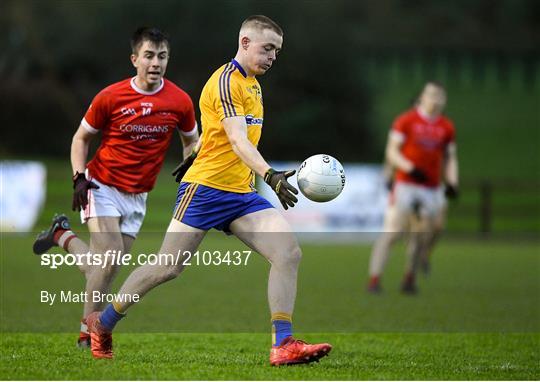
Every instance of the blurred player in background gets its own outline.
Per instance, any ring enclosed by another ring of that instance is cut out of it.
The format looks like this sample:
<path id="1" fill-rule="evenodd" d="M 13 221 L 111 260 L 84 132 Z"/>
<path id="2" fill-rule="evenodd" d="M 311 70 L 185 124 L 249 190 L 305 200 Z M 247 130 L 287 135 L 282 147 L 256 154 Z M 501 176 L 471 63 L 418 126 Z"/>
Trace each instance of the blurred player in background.
<path id="1" fill-rule="evenodd" d="M 426 260 L 444 223 L 445 199 L 441 190 L 441 183 L 444 178 L 446 197 L 456 197 L 458 193 L 458 168 L 454 127 L 452 122 L 442 114 L 447 101 L 446 92 L 441 84 L 429 81 L 424 87 L 420 95 L 416 106 L 402 114 L 395 120 L 388 139 L 386 154 L 385 174 L 391 174 L 394 167 L 395 174 L 392 182 L 387 181 L 392 188 L 388 207 L 386 212 L 383 231 L 373 247 L 369 269 L 370 280 L 368 286 L 368 291 L 378 293 L 381 289 L 380 280 L 392 245 L 399 239 L 402 233 L 411 231 L 411 240 L 409 244 L 405 275 L 402 285 L 402 291 L 406 293 L 416 293 L 415 276 L 419 259 Z"/>
<path id="2" fill-rule="evenodd" d="M 63 215 L 55 216 L 50 228 L 38 235 L 33 247 L 35 254 L 42 254 L 54 246 L 60 246 L 70 253 L 82 254 L 87 252 L 103 254 L 110 250 L 120 254 L 128 252 L 141 227 L 145 215 L 147 194 L 153 188 L 175 130 L 179 130 L 184 148 L 184 157 L 188 157 L 199 137 L 193 104 L 188 94 L 164 77 L 170 54 L 168 37 L 156 28 L 139 28 L 132 37 L 131 44 L 132 50 L 131 61 L 136 70 L 136 76 L 113 84 L 99 92 L 93 100 L 72 140 L 71 155 L 74 194 L 72 208 L 80 212 L 82 222 L 87 224 L 90 235 L 89 245 L 81 240 L 71 229 L 67 217 Z M 108 292 L 119 266 L 108 263 L 106 267 L 86 265 L 80 267 L 86 278 L 86 291 L 90 297 L 93 291 Z M 90 347 L 90 336 L 87 330 L 86 319 L 88 314 L 103 307 L 99 304 L 88 300 L 85 304 L 78 343 L 80 347 Z M 87 163 L 90 141 L 101 132 L 101 143 L 93 159 Z"/>
<path id="3" fill-rule="evenodd" d="M 258 15 L 246 18 L 240 29 L 237 54 L 233 60 L 216 70 L 205 85 L 200 98 L 201 119 L 203 128 L 200 152 L 190 159 L 191 167 L 181 166 L 178 176 L 187 170 L 179 187 L 175 210 L 159 253 L 174 254 L 179 250 L 195 252 L 208 230 L 213 228 L 233 234 L 268 260 L 271 265 L 268 283 L 268 297 L 271 314 L 273 336 L 270 357 L 270 365 L 296 364 L 317 361 L 332 349 L 327 343 L 311 345 L 292 337 L 292 317 L 297 287 L 297 275 L 301 252 L 298 242 L 286 220 L 268 201 L 257 194 L 254 187 L 255 174 L 259 174 L 276 193 L 284 208 L 293 207 L 297 200 L 295 196 L 298 192 L 287 180 L 296 171 L 277 171 L 270 167 L 257 149 L 263 126 L 263 100 L 261 88 L 255 77 L 264 74 L 271 68 L 282 46 L 283 32 L 277 24 L 267 17 Z M 87 319 L 92 338 L 92 353 L 95 358 L 113 358 L 111 331 L 132 304 L 132 301 L 111 303 L 103 312 L 92 313 Z M 118 294 L 143 296 L 157 285 L 178 277 L 184 266 L 180 263 L 138 267 L 128 278 Z"/>

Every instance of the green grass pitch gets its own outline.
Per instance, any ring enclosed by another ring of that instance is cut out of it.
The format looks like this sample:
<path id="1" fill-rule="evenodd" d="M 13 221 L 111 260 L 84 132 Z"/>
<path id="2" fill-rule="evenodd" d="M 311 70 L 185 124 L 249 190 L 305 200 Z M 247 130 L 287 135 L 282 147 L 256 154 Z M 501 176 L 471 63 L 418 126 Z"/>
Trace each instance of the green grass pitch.
<path id="1" fill-rule="evenodd" d="M 446 240 L 438 247 L 434 258 L 432 275 L 419 279 L 420 295 L 413 297 L 401 295 L 398 290 L 403 263 L 402 248 L 396 248 L 383 281 L 385 290 L 382 296 L 370 296 L 364 291 L 370 246 L 357 244 L 337 245 L 305 244 L 294 320 L 295 331 L 308 341 L 327 341 L 335 345 L 331 354 L 316 364 L 275 369 L 268 365 L 270 329 L 266 297 L 267 263 L 254 253 L 245 267 L 190 267 L 180 277 L 151 292 L 118 326 L 115 336 L 116 359 L 111 362 L 92 359 L 89 353 L 75 348 L 81 305 L 65 303 L 48 306 L 39 302 L 39 290 L 58 291 L 64 289 L 79 291 L 83 288 L 82 275 L 72 267 L 50 270 L 39 265 L 39 258 L 29 253 L 33 235 L 6 235 L 2 237 L 1 350 L 0 379 L 192 379 L 335 380 L 384 379 L 540 379 L 540 264 L 538 242 L 478 241 Z M 219 234 L 209 236 L 202 245 L 203 249 L 241 248 L 236 240 Z M 155 251 L 163 234 L 142 234 L 131 253 Z M 130 271 L 129 267 L 119 273 L 113 291 Z"/>
<path id="2" fill-rule="evenodd" d="M 335 347 L 330 356 L 315 364 L 275 368 L 268 366 L 268 336 L 263 334 L 202 334 L 155 333 L 151 334 L 120 334 L 116 336 L 117 354 L 115 361 L 92 360 L 88 352 L 74 348 L 73 334 L 9 334 L 2 339 L 2 364 L 0 378 L 7 379 L 102 380 L 120 379 L 173 380 L 289 380 L 432 379 L 478 379 L 487 380 L 538 379 L 538 335 L 518 334 L 418 334 L 372 334 L 345 334 L 335 333 L 306 335 L 305 338 L 315 340 L 322 337 L 333 342 Z"/>

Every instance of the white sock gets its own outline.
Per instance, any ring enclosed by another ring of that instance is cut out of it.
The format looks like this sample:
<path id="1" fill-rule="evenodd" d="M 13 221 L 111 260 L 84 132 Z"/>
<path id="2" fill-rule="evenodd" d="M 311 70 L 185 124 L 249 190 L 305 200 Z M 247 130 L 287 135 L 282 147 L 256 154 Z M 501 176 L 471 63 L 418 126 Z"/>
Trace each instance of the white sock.
<path id="1" fill-rule="evenodd" d="M 68 230 L 65 232 L 59 237 L 58 242 L 58 246 L 62 247 L 63 248 L 68 252 L 69 252 L 68 247 L 69 243 L 72 239 L 76 237 L 75 233 L 73 231 L 69 230 Z"/>
<path id="2" fill-rule="evenodd" d="M 81 321 L 81 323 L 80 332 L 89 334 L 88 328 L 85 322 Z"/>

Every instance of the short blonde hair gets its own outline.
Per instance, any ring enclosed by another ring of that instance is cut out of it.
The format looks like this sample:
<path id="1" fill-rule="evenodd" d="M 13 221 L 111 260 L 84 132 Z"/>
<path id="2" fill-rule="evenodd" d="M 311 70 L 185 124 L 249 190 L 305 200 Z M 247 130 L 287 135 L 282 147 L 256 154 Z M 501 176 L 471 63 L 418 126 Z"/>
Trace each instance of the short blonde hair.
<path id="1" fill-rule="evenodd" d="M 242 24 L 240 30 L 247 28 L 252 28 L 256 29 L 260 31 L 267 29 L 271 30 L 278 34 L 279 36 L 283 36 L 283 31 L 279 25 L 268 17 L 263 15 L 252 15 L 245 19 Z"/>

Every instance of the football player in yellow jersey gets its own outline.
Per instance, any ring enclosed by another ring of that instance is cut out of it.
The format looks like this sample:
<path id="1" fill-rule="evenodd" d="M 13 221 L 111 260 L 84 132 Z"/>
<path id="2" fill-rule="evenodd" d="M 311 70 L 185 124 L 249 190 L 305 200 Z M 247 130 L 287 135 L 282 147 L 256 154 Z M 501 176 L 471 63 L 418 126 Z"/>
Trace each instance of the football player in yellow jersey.
<path id="1" fill-rule="evenodd" d="M 261 88 L 255 77 L 266 73 L 274 63 L 283 43 L 283 32 L 277 24 L 267 17 L 258 15 L 246 18 L 240 29 L 238 50 L 234 59 L 214 72 L 203 89 L 200 100 L 201 119 L 203 131 L 198 152 L 187 159 L 175 172 L 180 179 L 185 172 L 179 187 L 175 210 L 159 253 L 177 253 L 179 249 L 192 253 L 196 251 L 207 231 L 213 228 L 233 234 L 268 260 L 271 264 L 268 285 L 268 297 L 271 313 L 273 338 L 270 359 L 271 365 L 297 364 L 313 362 L 328 354 L 332 348 L 330 344 L 308 344 L 293 337 L 291 320 L 296 296 L 297 273 L 301 255 L 299 244 L 290 226 L 281 214 L 266 200 L 256 193 L 253 184 L 255 174 L 261 175 L 276 193 L 284 208 L 293 207 L 297 200 L 295 195 L 299 192 L 286 181 L 296 171 L 276 171 L 266 162 L 257 149 L 263 123 L 263 100 Z M 103 312 L 94 312 L 86 320 L 92 336 L 92 355 L 97 358 L 112 358 L 112 329 L 133 303 L 132 298 L 127 301 L 107 306 Z M 120 289 L 120 295 L 144 295 L 158 285 L 179 276 L 184 267 L 180 264 L 162 264 L 155 266 L 145 265 L 138 268 L 131 274 Z"/>

